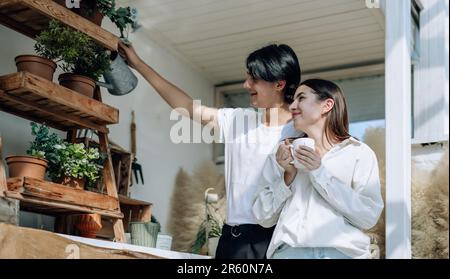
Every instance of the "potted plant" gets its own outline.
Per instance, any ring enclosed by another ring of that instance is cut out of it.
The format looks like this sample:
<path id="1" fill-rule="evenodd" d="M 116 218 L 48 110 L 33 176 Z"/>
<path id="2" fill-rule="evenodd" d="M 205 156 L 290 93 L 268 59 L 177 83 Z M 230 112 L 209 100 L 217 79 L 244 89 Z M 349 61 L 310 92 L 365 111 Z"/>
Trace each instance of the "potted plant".
<path id="1" fill-rule="evenodd" d="M 53 133 L 49 134 L 49 128 L 44 124 L 40 126 L 33 122 L 31 124 L 31 132 L 35 139 L 30 143 L 30 147 L 27 151 L 28 156 L 10 156 L 6 158 L 9 170 L 9 177 L 29 177 L 44 180 L 45 173 L 48 167 L 54 169 L 56 165 L 56 151 L 55 146 L 62 143 L 62 139 L 57 135 Z"/>
<path id="2" fill-rule="evenodd" d="M 125 29 L 131 28 L 135 31 L 138 27 L 137 16 L 137 9 L 128 7 L 121 7 L 117 9 L 110 12 L 106 14 L 110 19 L 116 26 L 119 29 L 121 38 L 125 38 L 124 33 Z"/>
<path id="3" fill-rule="evenodd" d="M 58 168 L 51 172 L 50 177 L 60 183 L 66 185 L 79 189 L 84 189 L 86 183 L 92 184 L 96 182 L 99 177 L 101 166 L 104 160 L 97 148 L 85 148 L 84 143 L 64 143 L 55 146 L 58 159 Z"/>
<path id="4" fill-rule="evenodd" d="M 89 20 L 97 25 L 101 26 L 102 20 L 104 16 L 107 16 L 117 27 L 120 31 L 122 39 L 124 37 L 123 32 L 128 26 L 135 28 L 137 27 L 137 11 L 135 8 L 125 7 L 120 7 L 116 9 L 116 0 L 80 0 L 80 7 L 71 10 L 83 17 Z M 57 3 L 67 8 L 65 0 L 56 0 Z"/>
<path id="5" fill-rule="evenodd" d="M 53 76 L 56 69 L 57 65 L 53 60 L 58 58 L 59 54 L 59 50 L 56 46 L 52 46 L 47 48 L 41 45 L 35 45 L 35 50 L 38 55 L 34 55 L 28 54 L 15 57 L 15 61 L 18 72 L 25 71 L 51 81 L 53 80 Z"/>
<path id="6" fill-rule="evenodd" d="M 104 15 L 100 10 L 98 6 L 97 0 L 79 0 L 80 6 L 75 8 L 67 7 L 66 2 L 66 0 L 55 0 L 56 3 L 60 4 L 60 5 L 72 10 L 72 11 L 99 26 L 101 26 L 101 25 Z M 109 0 L 106 2 L 114 2 L 110 0 Z M 99 2 L 103 2 L 105 1 L 101 1 Z"/>
<path id="7" fill-rule="evenodd" d="M 55 53 L 57 62 L 61 62 L 60 66 L 66 73 L 60 75 L 58 79 L 60 84 L 79 93 L 92 98 L 96 83 L 101 75 L 110 69 L 110 52 L 96 43 L 89 37 L 83 33 L 62 25 L 58 21 L 52 20 L 49 24 L 48 28 L 42 31 L 36 39 L 36 48 L 38 52 L 44 52 L 46 51 Z"/>
<path id="8" fill-rule="evenodd" d="M 201 253 L 202 248 L 206 243 L 209 256 L 215 257 L 215 253 L 218 243 L 218 241 L 221 235 L 221 224 L 212 214 L 208 213 L 207 215 L 207 219 L 201 224 L 195 240 L 193 244 L 191 249 L 193 253 Z"/>

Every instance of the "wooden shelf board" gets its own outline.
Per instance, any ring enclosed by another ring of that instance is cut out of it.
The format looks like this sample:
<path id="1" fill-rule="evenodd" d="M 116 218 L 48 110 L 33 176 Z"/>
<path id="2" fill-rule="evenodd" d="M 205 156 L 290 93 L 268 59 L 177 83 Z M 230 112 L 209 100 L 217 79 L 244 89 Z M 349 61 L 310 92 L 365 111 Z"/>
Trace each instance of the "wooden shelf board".
<path id="1" fill-rule="evenodd" d="M 119 200 L 120 204 L 135 206 L 152 206 L 152 203 L 151 203 L 144 201 L 134 199 L 127 197 L 123 195 L 119 195 Z"/>
<path id="2" fill-rule="evenodd" d="M 67 130 L 85 128 L 94 129 L 106 133 L 108 132 L 106 125 L 118 123 L 119 113 L 117 109 L 98 101 L 80 94 L 67 88 L 60 86 L 52 82 L 26 72 L 20 72 L 0 77 L 0 109 L 10 113 L 33 121 L 44 122 L 48 125 L 61 130 Z"/>
<path id="3" fill-rule="evenodd" d="M 4 195 L 7 197 L 17 199 L 21 201 L 21 207 L 25 210 L 39 212 L 46 214 L 79 213 L 97 213 L 103 216 L 107 216 L 115 218 L 123 218 L 123 214 L 119 211 L 119 203 L 118 199 L 107 195 L 72 188 L 67 186 L 54 183 L 26 177 L 20 178 L 9 178 L 7 181 L 7 190 Z"/>
<path id="4" fill-rule="evenodd" d="M 94 40 L 105 47 L 113 51 L 117 50 L 119 39 L 118 37 L 75 13 L 51 0 L 2 0 L 0 3 L 0 23 L 14 30 L 34 39 L 41 31 L 47 27 L 50 20 L 55 19 L 67 25 L 88 35 Z"/>

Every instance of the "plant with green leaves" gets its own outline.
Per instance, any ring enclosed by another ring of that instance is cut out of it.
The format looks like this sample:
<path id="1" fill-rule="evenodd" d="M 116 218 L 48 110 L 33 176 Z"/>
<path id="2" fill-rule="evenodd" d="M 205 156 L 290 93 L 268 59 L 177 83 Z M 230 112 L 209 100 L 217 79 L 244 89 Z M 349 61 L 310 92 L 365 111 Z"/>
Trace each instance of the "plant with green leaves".
<path id="1" fill-rule="evenodd" d="M 99 12 L 105 16 L 110 17 L 114 14 L 115 10 L 116 3 L 115 0 L 97 0 L 96 3 L 97 9 L 98 7 Z"/>
<path id="2" fill-rule="evenodd" d="M 54 133 L 50 133 L 48 125 L 43 124 L 39 125 L 35 122 L 31 122 L 31 133 L 34 137 L 34 138 L 26 152 L 27 154 L 38 158 L 45 159 L 48 161 L 48 166 L 47 171 L 51 174 L 56 172 L 59 168 L 59 159 L 57 150 L 56 146 L 63 144 L 64 140 Z"/>
<path id="3" fill-rule="evenodd" d="M 95 183 L 99 177 L 105 157 L 102 155 L 97 148 L 85 148 L 84 143 L 64 143 L 56 146 L 59 162 L 59 171 L 53 174 L 54 178 L 60 178 L 64 176 L 72 177 L 77 179 L 81 179 L 85 178 L 88 183 Z"/>
<path id="4" fill-rule="evenodd" d="M 125 30 L 130 27 L 133 29 L 137 29 L 138 24 L 137 21 L 137 9 L 129 7 L 120 7 L 116 9 L 116 4 L 115 0 L 97 0 L 96 3 L 97 7 L 102 14 L 106 16 L 116 25 L 120 32 L 121 38 L 125 38 L 124 33 Z"/>
<path id="5" fill-rule="evenodd" d="M 129 27 L 134 28 L 132 29 L 137 29 L 137 11 L 135 8 L 125 7 L 120 7 L 109 17 L 114 24 L 116 25 L 120 32 L 121 36 L 121 38 L 125 38 L 124 33 L 125 30 Z"/>
<path id="6" fill-rule="evenodd" d="M 35 157 L 47 159 L 50 156 L 54 156 L 56 150 L 55 145 L 63 143 L 63 141 L 58 135 L 54 133 L 50 133 L 48 125 L 43 124 L 39 125 L 35 122 L 31 122 L 31 133 L 34 138 L 29 147 L 27 151 L 26 150 L 27 154 Z"/>
<path id="7" fill-rule="evenodd" d="M 60 66 L 64 71 L 92 78 L 96 81 L 106 72 L 110 70 L 110 52 L 103 47 L 94 42 L 90 37 L 83 33 L 63 25 L 55 20 L 51 20 L 47 28 L 40 33 L 36 38 L 35 50 L 40 55 L 54 60 L 58 63 L 61 62 Z"/>
<path id="8" fill-rule="evenodd" d="M 206 243 L 209 238 L 218 237 L 220 237 L 222 233 L 221 232 L 221 225 L 218 220 L 211 215 L 212 214 L 207 214 L 207 218 L 202 223 L 196 236 L 196 238 L 191 248 L 191 251 L 198 254 Z"/>

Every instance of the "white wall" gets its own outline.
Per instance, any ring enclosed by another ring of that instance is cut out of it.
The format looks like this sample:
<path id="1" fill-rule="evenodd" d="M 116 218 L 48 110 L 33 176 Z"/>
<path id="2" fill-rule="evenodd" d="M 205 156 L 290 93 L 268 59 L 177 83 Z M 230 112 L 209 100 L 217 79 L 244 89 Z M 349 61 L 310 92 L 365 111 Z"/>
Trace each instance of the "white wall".
<path id="1" fill-rule="evenodd" d="M 177 122 L 169 120 L 170 108 L 149 85 L 138 73 L 139 86 L 130 94 L 119 97 L 113 96 L 103 91 L 103 101 L 108 104 L 120 109 L 120 124 L 110 126 L 110 138 L 125 148 L 130 148 L 130 130 L 131 110 L 135 110 L 137 129 L 137 156 L 143 167 L 144 173 L 145 185 L 139 184 L 131 187 L 132 197 L 151 202 L 155 205 L 153 213 L 161 223 L 164 231 L 168 219 L 170 200 L 175 180 L 175 176 L 180 167 L 190 171 L 203 160 L 208 160 L 212 158 L 212 146 L 207 144 L 172 144 L 169 137 L 171 126 Z M 146 62 L 154 67 L 163 76 L 187 92 L 195 99 L 201 99 L 203 104 L 213 105 L 213 84 L 206 80 L 191 68 L 138 32 L 130 37 L 137 50 Z M 0 133 L 3 138 L 4 148 L 4 156 L 10 154 L 24 154 L 30 139 L 29 121 L 11 115 L 0 111 Z M 8 43 L 0 44 L 0 75 L 15 72 L 14 57 L 20 54 L 33 53 L 33 47 L 34 41 L 5 27 L 0 25 L 0 38 L 7 38 Z M 106 22 L 107 28 L 111 26 Z"/>
<path id="2" fill-rule="evenodd" d="M 424 8 L 421 12 L 420 19 L 420 45 L 419 50 L 420 56 L 415 77 L 414 104 L 414 143 L 422 143 L 448 140 L 449 133 L 448 126 L 449 112 L 448 114 L 449 99 L 449 43 L 448 30 L 449 22 L 448 20 L 449 0 L 420 0 Z"/>

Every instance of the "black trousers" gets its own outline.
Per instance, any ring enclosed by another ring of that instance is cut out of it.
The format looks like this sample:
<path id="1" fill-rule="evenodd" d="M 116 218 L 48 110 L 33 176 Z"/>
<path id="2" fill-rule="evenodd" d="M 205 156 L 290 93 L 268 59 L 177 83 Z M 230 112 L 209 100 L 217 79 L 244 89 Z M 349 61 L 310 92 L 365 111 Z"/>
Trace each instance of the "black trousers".
<path id="1" fill-rule="evenodd" d="M 245 224 L 232 226 L 224 224 L 221 237 L 220 237 L 216 253 L 216 259 L 266 259 L 266 254 L 275 226 L 270 228 L 265 228 L 259 225 L 253 224 Z"/>

